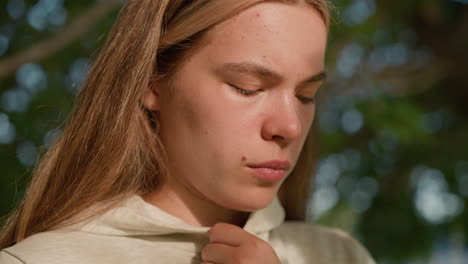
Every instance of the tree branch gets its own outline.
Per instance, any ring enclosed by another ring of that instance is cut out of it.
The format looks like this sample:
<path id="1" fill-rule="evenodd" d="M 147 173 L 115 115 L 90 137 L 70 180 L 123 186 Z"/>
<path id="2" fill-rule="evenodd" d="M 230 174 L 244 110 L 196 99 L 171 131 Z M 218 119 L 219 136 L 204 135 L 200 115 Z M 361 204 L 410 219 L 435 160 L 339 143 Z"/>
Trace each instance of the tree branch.
<path id="1" fill-rule="evenodd" d="M 25 63 L 32 62 L 38 62 L 50 56 L 64 48 L 90 29 L 95 24 L 118 6 L 120 5 L 120 0 L 103 0 L 97 2 L 74 19 L 71 23 L 64 27 L 53 36 L 37 44 L 34 44 L 25 50 L 12 55 L 0 61 L 0 80 L 15 72 L 19 67 Z"/>

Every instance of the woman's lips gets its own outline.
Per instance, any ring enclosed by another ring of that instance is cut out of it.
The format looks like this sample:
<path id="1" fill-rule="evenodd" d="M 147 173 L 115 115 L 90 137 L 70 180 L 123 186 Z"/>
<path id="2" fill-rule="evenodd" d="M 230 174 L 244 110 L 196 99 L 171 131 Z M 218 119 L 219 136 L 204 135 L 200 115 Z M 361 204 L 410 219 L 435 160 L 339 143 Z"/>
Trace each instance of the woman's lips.
<path id="1" fill-rule="evenodd" d="M 246 165 L 249 167 L 254 168 L 263 168 L 280 169 L 287 170 L 289 169 L 291 165 L 289 161 L 285 160 L 281 161 L 282 160 L 272 160 L 268 161 L 254 164 L 251 163 Z"/>
<path id="2" fill-rule="evenodd" d="M 249 164 L 247 165 L 255 176 L 261 179 L 268 181 L 281 181 L 286 176 L 286 172 L 291 166 L 290 162 L 286 160 L 285 161 L 275 160 L 253 164 Z"/>
<path id="3" fill-rule="evenodd" d="M 280 181 L 285 177 L 286 173 L 286 171 L 282 169 L 262 168 L 250 168 L 249 166 L 249 168 L 255 176 L 261 179 L 268 181 Z"/>

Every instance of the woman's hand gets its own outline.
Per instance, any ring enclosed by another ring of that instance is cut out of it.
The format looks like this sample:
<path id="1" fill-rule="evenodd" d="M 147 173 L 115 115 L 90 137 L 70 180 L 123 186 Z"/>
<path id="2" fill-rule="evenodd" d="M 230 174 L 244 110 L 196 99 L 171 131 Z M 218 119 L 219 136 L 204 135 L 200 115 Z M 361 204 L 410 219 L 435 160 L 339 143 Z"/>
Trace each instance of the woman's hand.
<path id="1" fill-rule="evenodd" d="M 219 264 L 281 264 L 276 254 L 271 246 L 263 240 L 237 226 L 225 223 L 216 223 L 210 230 L 210 241 L 202 250 L 202 264 L 214 263 Z"/>

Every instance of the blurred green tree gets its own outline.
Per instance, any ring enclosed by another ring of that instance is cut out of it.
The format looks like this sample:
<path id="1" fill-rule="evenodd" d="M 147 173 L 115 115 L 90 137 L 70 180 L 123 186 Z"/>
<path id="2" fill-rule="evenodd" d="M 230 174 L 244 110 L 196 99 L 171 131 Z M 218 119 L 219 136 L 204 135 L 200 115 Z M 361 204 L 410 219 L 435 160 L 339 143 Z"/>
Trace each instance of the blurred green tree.
<path id="1" fill-rule="evenodd" d="M 416 0 L 412 1 L 352 0 L 333 0 L 337 11 L 331 31 L 327 64 L 330 80 L 319 96 L 318 117 L 320 158 L 315 178 L 314 191 L 310 201 L 309 219 L 325 225 L 339 227 L 354 233 L 366 246 L 379 263 L 459 263 L 468 258 L 468 233 L 466 204 L 468 195 L 468 106 L 465 102 L 468 97 L 468 71 L 465 63 L 468 59 L 468 0 Z M 104 40 L 122 1 L 116 0 L 91 1 L 34 0 L 5 0 L 0 3 L 0 215 L 6 215 L 22 195 L 33 167 L 40 156 L 61 132 L 60 128 L 71 108 L 74 96 L 85 78 L 90 62 Z"/>

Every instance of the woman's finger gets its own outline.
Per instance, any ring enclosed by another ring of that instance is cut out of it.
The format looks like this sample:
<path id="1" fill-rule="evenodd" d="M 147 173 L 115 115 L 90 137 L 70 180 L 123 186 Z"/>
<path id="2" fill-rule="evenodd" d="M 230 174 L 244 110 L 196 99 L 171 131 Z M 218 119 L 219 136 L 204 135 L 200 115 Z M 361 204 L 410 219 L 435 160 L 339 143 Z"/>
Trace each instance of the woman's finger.
<path id="1" fill-rule="evenodd" d="M 210 238 L 210 243 L 222 243 L 233 246 L 238 246 L 251 239 L 253 235 L 249 233 L 243 229 L 237 226 L 225 223 L 217 223 L 211 228 L 209 232 Z"/>
<path id="2" fill-rule="evenodd" d="M 209 243 L 203 248 L 201 253 L 203 261 L 209 263 L 228 263 L 230 259 L 234 254 L 235 247 L 228 245 L 220 243 Z"/>

